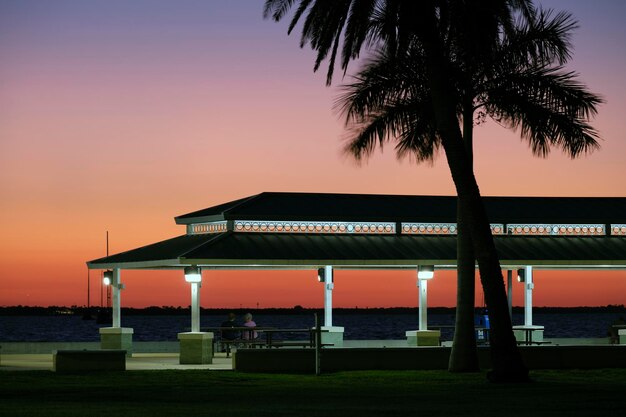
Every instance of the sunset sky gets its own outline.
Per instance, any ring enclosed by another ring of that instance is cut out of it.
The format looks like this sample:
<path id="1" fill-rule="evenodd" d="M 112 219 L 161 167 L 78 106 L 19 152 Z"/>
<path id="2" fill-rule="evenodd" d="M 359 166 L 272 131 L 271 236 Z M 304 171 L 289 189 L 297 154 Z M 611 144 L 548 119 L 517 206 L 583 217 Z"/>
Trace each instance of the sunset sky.
<path id="1" fill-rule="evenodd" d="M 111 254 L 183 234 L 184 226 L 176 226 L 172 217 L 264 191 L 453 195 L 454 189 L 443 154 L 430 166 L 396 160 L 391 145 L 360 167 L 341 153 L 344 125 L 332 108 L 341 78 L 331 88 L 325 87 L 325 71 L 313 74 L 313 52 L 299 48 L 299 32 L 287 37 L 287 23 L 262 20 L 263 0 L 212 1 L 108 0 L 2 0 L 0 8 L 0 305 L 86 305 L 87 275 L 86 261 L 106 255 L 105 234 L 109 230 Z M 546 7 L 571 11 L 581 26 L 573 33 L 574 57 L 569 66 L 581 74 L 581 80 L 606 100 L 593 123 L 603 139 L 599 151 L 572 161 L 555 150 L 547 159 L 534 158 L 517 134 L 491 123 L 476 128 L 475 167 L 482 195 L 539 196 L 626 196 L 626 2 L 615 0 L 552 0 L 538 2 Z M 324 295 L 313 271 L 221 272 L 204 273 L 202 307 L 322 306 Z M 626 304 L 626 272 L 540 272 L 536 272 L 535 306 L 560 306 Z M 333 296 L 337 307 L 417 306 L 415 272 L 339 272 Z M 189 289 L 180 272 L 122 272 L 122 306 L 189 305 Z M 454 306 L 455 276 L 440 272 L 429 286 L 430 306 Z M 100 271 L 91 271 L 91 304 L 100 304 Z M 515 287 L 515 304 L 523 304 L 520 284 Z"/>

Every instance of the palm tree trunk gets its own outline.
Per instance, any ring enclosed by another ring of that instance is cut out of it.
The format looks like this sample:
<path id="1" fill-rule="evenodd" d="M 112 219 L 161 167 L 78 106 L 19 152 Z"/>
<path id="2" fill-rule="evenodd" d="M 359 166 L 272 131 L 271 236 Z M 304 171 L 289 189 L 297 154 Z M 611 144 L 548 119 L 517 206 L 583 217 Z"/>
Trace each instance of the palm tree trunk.
<path id="1" fill-rule="evenodd" d="M 457 199 L 457 298 L 454 336 L 448 369 L 452 372 L 475 372 L 479 370 L 479 366 L 474 327 L 475 273 L 475 259 L 469 227 L 463 214 L 468 210 L 463 208 L 460 199 Z M 470 167 L 473 154 L 473 104 L 470 98 L 469 103 L 465 103 L 463 119 L 463 139 L 468 157 L 470 161 Z"/>
<path id="2" fill-rule="evenodd" d="M 497 381 L 512 381 L 527 380 L 528 372 L 523 363 L 513 334 L 502 273 L 486 213 L 480 197 L 479 189 L 474 176 L 466 161 L 458 127 L 455 123 L 441 123 L 443 144 L 460 201 L 460 206 L 463 211 L 462 217 L 466 222 L 470 231 L 473 248 L 478 262 L 481 280 L 489 313 L 491 330 L 490 337 L 492 368 L 490 379 Z M 455 126 L 457 130 L 456 136 L 454 132 Z"/>
<path id="3" fill-rule="evenodd" d="M 508 307 L 502 272 L 488 220 L 480 195 L 479 189 L 467 155 L 456 115 L 456 93 L 449 85 L 449 69 L 444 58 L 437 34 L 435 11 L 433 6 L 431 18 L 423 19 L 418 30 L 423 35 L 427 72 L 430 82 L 433 105 L 437 128 L 440 135 L 462 211 L 462 218 L 470 231 L 473 248 L 479 267 L 481 281 L 489 314 L 491 327 L 490 338 L 492 370 L 488 375 L 489 380 L 500 382 L 507 381 L 528 381 L 528 371 L 523 362 L 514 337 Z"/>
<path id="4" fill-rule="evenodd" d="M 489 313 L 491 330 L 490 337 L 492 368 L 490 379 L 497 381 L 512 381 L 527 380 L 528 372 L 523 363 L 513 334 L 502 273 L 495 246 L 484 207 L 480 195 L 479 189 L 472 171 L 469 167 L 456 121 L 454 117 L 442 115 L 441 122 L 438 121 L 444 147 L 463 213 L 462 218 L 470 231 L 473 249 L 478 262 L 481 280 Z"/>
<path id="5" fill-rule="evenodd" d="M 475 261 L 470 230 L 464 219 L 463 213 L 467 211 L 462 208 L 460 198 L 457 203 L 457 295 L 454 338 L 448 368 L 452 372 L 475 372 L 479 370 L 475 333 L 474 329 Z"/>

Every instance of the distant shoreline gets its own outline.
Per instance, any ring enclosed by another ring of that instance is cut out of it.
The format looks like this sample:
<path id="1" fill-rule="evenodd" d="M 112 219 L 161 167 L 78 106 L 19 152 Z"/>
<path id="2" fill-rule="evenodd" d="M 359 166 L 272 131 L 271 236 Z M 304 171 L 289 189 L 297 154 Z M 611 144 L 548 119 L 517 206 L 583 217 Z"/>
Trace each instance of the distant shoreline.
<path id="1" fill-rule="evenodd" d="M 35 306 L 6 306 L 0 308 L 0 316 L 39 316 L 62 315 L 82 315 L 90 312 L 94 313 L 100 310 L 106 310 L 106 308 L 94 307 L 88 308 L 74 306 L 70 307 L 60 306 L 41 307 Z M 297 305 L 291 308 L 201 308 L 201 314 L 217 314 L 224 315 L 232 311 L 239 315 L 249 311 L 258 315 L 271 314 L 300 315 L 322 312 L 324 308 L 305 308 Z M 608 305 L 603 306 L 553 307 L 533 307 L 534 312 L 555 313 L 559 312 L 570 313 L 606 312 L 611 313 L 626 314 L 626 305 Z M 418 307 L 371 307 L 357 308 L 333 308 L 333 312 L 339 314 L 416 314 Z M 190 307 L 152 306 L 144 308 L 136 308 L 122 307 L 122 315 L 189 315 Z M 434 314 L 454 314 L 456 307 L 428 307 L 429 313 Z M 525 307 L 515 306 L 512 310 L 517 313 L 522 313 Z M 477 312 L 484 309 L 480 307 L 476 307 Z"/>

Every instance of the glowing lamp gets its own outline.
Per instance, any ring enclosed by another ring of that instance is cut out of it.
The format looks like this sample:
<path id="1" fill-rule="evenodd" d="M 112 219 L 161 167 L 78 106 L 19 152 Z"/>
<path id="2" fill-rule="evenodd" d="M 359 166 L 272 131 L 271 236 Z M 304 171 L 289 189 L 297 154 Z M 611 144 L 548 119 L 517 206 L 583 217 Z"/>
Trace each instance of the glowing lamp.
<path id="1" fill-rule="evenodd" d="M 200 268 L 196 266 L 190 266 L 184 268 L 185 280 L 190 283 L 200 283 L 202 279 L 201 274 Z"/>
<path id="2" fill-rule="evenodd" d="M 105 271 L 103 274 L 103 283 L 106 287 L 107 286 L 111 285 L 113 276 L 113 271 L 112 271 L 108 270 L 110 271 Z"/>
<path id="3" fill-rule="evenodd" d="M 518 269 L 517 272 L 517 278 L 518 282 L 525 282 L 525 270 L 523 269 Z"/>
<path id="4" fill-rule="evenodd" d="M 418 267 L 418 278 L 421 279 L 432 279 L 434 276 L 434 265 L 421 265 L 419 266 Z"/>
<path id="5" fill-rule="evenodd" d="M 321 282 L 325 282 L 325 267 L 324 269 L 323 267 L 318 269 L 318 281 Z"/>

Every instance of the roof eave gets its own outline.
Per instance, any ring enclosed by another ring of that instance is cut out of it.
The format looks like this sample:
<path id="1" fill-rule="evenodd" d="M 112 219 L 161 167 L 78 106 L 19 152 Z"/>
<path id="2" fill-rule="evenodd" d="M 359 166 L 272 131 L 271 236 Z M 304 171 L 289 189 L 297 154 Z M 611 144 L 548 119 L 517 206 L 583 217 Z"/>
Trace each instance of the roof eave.
<path id="1" fill-rule="evenodd" d="M 174 259 L 145 261 L 123 262 L 87 262 L 88 269 L 158 269 L 177 268 L 185 266 L 185 265 L 181 263 L 179 259 L 175 258 Z"/>
<path id="2" fill-rule="evenodd" d="M 295 266 L 315 268 L 326 265 L 333 265 L 333 267 L 340 267 L 358 266 L 374 268 L 375 267 L 386 267 L 415 269 L 417 265 L 446 264 L 456 264 L 456 260 L 447 260 L 439 259 L 435 260 L 423 259 L 383 260 L 353 259 L 250 259 L 203 259 L 181 258 L 181 263 L 204 266 L 244 267 L 248 267 L 252 268 L 269 266 L 274 267 L 278 266 L 289 267 Z"/>
<path id="3" fill-rule="evenodd" d="M 226 215 L 222 214 L 206 216 L 194 217 L 184 218 L 178 217 L 174 217 L 176 224 L 185 225 L 210 222 L 223 221 L 228 220 Z"/>

